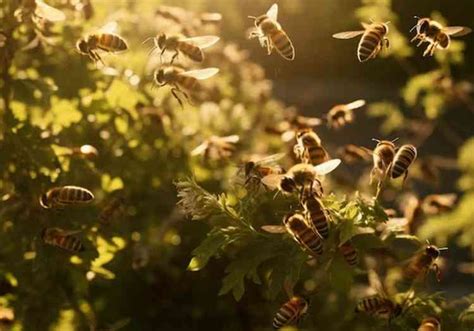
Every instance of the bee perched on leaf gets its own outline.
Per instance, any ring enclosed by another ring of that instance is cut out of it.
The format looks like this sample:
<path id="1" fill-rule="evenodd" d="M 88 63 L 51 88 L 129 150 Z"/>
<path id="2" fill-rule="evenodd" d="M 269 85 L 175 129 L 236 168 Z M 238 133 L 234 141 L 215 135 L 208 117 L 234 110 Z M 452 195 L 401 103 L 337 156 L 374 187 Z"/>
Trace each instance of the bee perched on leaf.
<path id="1" fill-rule="evenodd" d="M 60 248 L 73 253 L 81 252 L 85 250 L 85 248 L 81 240 L 74 235 L 81 231 L 66 231 L 59 228 L 45 228 L 42 232 L 41 237 L 44 243 Z"/>
<path id="2" fill-rule="evenodd" d="M 304 129 L 306 130 L 301 130 L 296 133 L 296 143 L 293 150 L 296 156 L 300 160 L 305 163 L 309 163 L 313 165 L 321 164 L 329 160 L 329 154 L 322 145 L 321 139 L 319 137 L 312 129 Z"/>
<path id="3" fill-rule="evenodd" d="M 250 160 L 244 163 L 243 167 L 245 178 L 245 185 L 249 184 L 252 180 L 260 183 L 261 179 L 266 176 L 272 174 L 281 174 L 285 172 L 284 168 L 274 163 L 281 159 L 285 156 L 285 153 L 278 153 L 262 158 L 258 160 Z"/>
<path id="4" fill-rule="evenodd" d="M 301 202 L 305 210 L 306 215 L 308 222 L 313 228 L 323 239 L 327 239 L 329 235 L 329 215 L 327 211 L 319 197 L 317 193 L 306 190 L 302 197 L 302 201 Z"/>
<path id="5" fill-rule="evenodd" d="M 364 29 L 364 30 L 342 32 L 333 35 L 334 38 L 339 39 L 350 39 L 362 35 L 357 50 L 357 57 L 360 62 L 365 62 L 376 57 L 384 47 L 389 48 L 389 39 L 386 37 L 389 31 L 388 24 L 389 22 L 384 23 L 380 22 L 372 22 L 371 24 L 361 23 Z"/>
<path id="6" fill-rule="evenodd" d="M 348 124 L 353 122 L 354 116 L 353 110 L 363 107 L 366 103 L 365 100 L 360 99 L 347 104 L 343 104 L 337 105 L 331 108 L 327 115 L 327 123 L 330 128 L 338 129 Z"/>
<path id="7" fill-rule="evenodd" d="M 424 50 L 423 56 L 433 56 L 436 49 L 446 49 L 450 47 L 451 37 L 457 37 L 466 35 L 472 32 L 471 28 L 460 26 L 451 26 L 445 27 L 440 23 L 429 18 L 420 18 L 416 16 L 414 17 L 418 20 L 415 26 L 410 31 L 416 30 L 416 35 L 412 38 L 411 42 L 418 41 L 417 47 L 421 46 L 425 42 L 429 43 L 428 47 Z"/>
<path id="8" fill-rule="evenodd" d="M 84 188 L 77 186 L 70 186 L 66 186 L 56 187 L 49 190 L 45 193 L 41 195 L 39 201 L 41 206 L 46 209 L 56 208 L 60 208 L 71 205 L 77 205 L 91 203 L 94 199 L 94 195 L 88 190 Z"/>
<path id="9" fill-rule="evenodd" d="M 440 255 L 441 251 L 447 250 L 449 248 L 440 248 L 427 242 L 427 245 L 424 247 L 411 258 L 405 268 L 403 268 L 403 275 L 404 279 L 410 281 L 410 282 L 421 279 L 424 279 L 430 270 L 434 270 L 437 280 L 440 281 L 440 271 L 436 261 Z"/>
<path id="10" fill-rule="evenodd" d="M 214 68 L 210 68 L 188 71 L 176 66 L 165 66 L 155 70 L 154 77 L 155 83 L 160 87 L 168 85 L 172 86 L 171 91 L 172 95 L 179 103 L 183 108 L 183 103 L 177 93 L 181 93 L 187 101 L 189 98 L 188 92 L 198 88 L 198 81 L 210 78 L 218 73 L 220 69 Z"/>
<path id="11" fill-rule="evenodd" d="M 358 255 L 357 251 L 354 246 L 350 240 L 349 240 L 339 245 L 339 249 L 345 260 L 351 267 L 355 267 L 358 265 L 359 261 Z"/>
<path id="12" fill-rule="evenodd" d="M 287 60 L 294 60 L 295 56 L 295 50 L 290 39 L 277 20 L 278 12 L 278 6 L 275 2 L 265 14 L 257 17 L 253 16 L 248 17 L 255 20 L 255 28 L 250 32 L 249 37 L 250 39 L 257 38 L 259 41 L 261 46 L 267 49 L 267 54 L 270 55 L 274 47 L 282 57 Z"/>
<path id="13" fill-rule="evenodd" d="M 272 325 L 274 329 L 279 329 L 289 325 L 298 324 L 302 316 L 306 314 L 308 309 L 308 302 L 304 298 L 297 296 L 293 296 L 286 302 L 281 306 L 275 315 Z"/>
<path id="14" fill-rule="evenodd" d="M 216 36 L 204 36 L 188 38 L 179 35 L 169 36 L 163 33 L 153 38 L 154 45 L 152 52 L 156 50 L 161 50 L 160 57 L 161 58 L 166 50 L 175 52 L 170 61 L 170 65 L 173 63 L 177 56 L 181 53 L 185 55 L 192 60 L 196 62 L 203 62 L 204 58 L 204 54 L 203 49 L 207 48 L 218 42 L 220 38 Z M 149 40 L 149 37 L 145 42 Z"/>
<path id="15" fill-rule="evenodd" d="M 204 159 L 213 161 L 218 160 L 227 160 L 231 156 L 235 149 L 235 145 L 240 139 L 238 135 L 233 135 L 229 136 L 222 137 L 216 136 L 212 136 L 204 141 L 204 142 L 192 150 L 191 153 L 192 156 L 199 155 L 203 155 Z"/>

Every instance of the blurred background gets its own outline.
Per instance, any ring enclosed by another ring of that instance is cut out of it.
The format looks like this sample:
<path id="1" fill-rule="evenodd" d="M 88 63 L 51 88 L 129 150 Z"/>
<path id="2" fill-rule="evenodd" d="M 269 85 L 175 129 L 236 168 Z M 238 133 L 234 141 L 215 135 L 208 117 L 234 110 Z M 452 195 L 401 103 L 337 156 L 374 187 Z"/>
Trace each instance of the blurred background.
<path id="1" fill-rule="evenodd" d="M 102 0 L 51 0 L 46 3 L 65 13 L 66 20 L 50 21 L 37 0 L 6 0 L 0 14 L 1 115 L 0 192 L 0 313 L 1 329 L 11 330 L 270 330 L 275 311 L 288 299 L 282 286 L 293 262 L 305 270 L 294 277 L 297 289 L 312 298 L 310 311 L 300 325 L 300 330 L 379 330 L 387 325 L 369 318 L 354 317 L 355 297 L 349 290 L 367 283 L 364 270 L 329 269 L 330 284 L 316 283 L 319 276 L 303 263 L 305 257 L 290 240 L 272 239 L 260 247 L 260 238 L 234 223 L 221 220 L 222 214 L 246 220 L 252 225 L 277 224 L 289 206 L 282 198 L 273 199 L 274 193 L 250 196 L 236 187 L 238 167 L 251 156 L 291 151 L 292 143 L 281 139 L 282 128 L 297 114 L 325 119 L 331 107 L 364 98 L 367 105 L 354 111 L 354 122 L 337 131 L 324 124 L 315 128 L 331 156 L 341 156 L 340 147 L 350 143 L 374 149 L 373 137 L 415 144 L 419 156 L 404 187 L 398 182 L 385 188 L 380 203 L 415 225 L 398 232 L 402 248 L 416 240 L 450 247 L 440 260 L 443 278 L 438 284 L 431 276 L 426 285 L 425 307 L 393 325 L 393 330 L 415 329 L 424 313 L 437 314 L 448 331 L 473 329 L 474 255 L 474 130 L 473 74 L 474 34 L 453 39 L 448 51 L 437 51 L 434 57 L 422 57 L 424 48 L 409 43 L 416 16 L 430 17 L 448 25 L 474 26 L 474 5 L 473 1 L 317 0 L 280 0 L 278 20 L 295 45 L 296 60 L 287 62 L 276 53 L 268 56 L 256 41 L 246 38 L 254 22 L 246 16 L 264 14 L 274 2 L 263 0 L 114 1 Z M 203 90 L 191 91 L 193 101 L 181 107 L 167 87 L 157 88 L 152 78 L 161 61 L 144 41 L 159 34 L 218 35 L 221 41 L 205 51 L 205 62 L 196 64 L 180 56 L 178 64 L 187 70 L 217 66 L 219 74 L 202 82 Z M 360 22 L 389 21 L 391 48 L 365 64 L 356 58 L 358 39 L 340 40 L 332 38 L 333 33 L 361 29 Z M 96 64 L 76 51 L 76 41 L 110 22 L 118 23 L 115 32 L 128 41 L 128 52 L 103 56 L 104 65 Z M 328 182 L 328 191 L 339 195 L 372 194 L 368 182 L 371 160 L 355 163 L 345 162 Z M 40 208 L 37 198 L 51 187 L 77 184 L 94 192 L 95 204 L 56 212 Z M 46 226 L 78 231 L 87 248 L 84 253 L 71 254 L 43 243 L 40 233 Z M 192 153 L 213 136 L 235 136 L 241 139 L 224 154 Z M 361 241 L 359 249 L 368 266 L 388 251 L 396 251 L 397 241 L 371 245 Z M 435 212 L 422 210 L 424 198 L 431 194 L 456 194 L 456 202 Z M 253 260 L 260 248 L 285 250 L 282 256 Z M 385 276 L 400 269 L 400 265 L 389 259 L 380 268 Z M 200 198 L 208 196 L 221 210 L 216 214 Z M 204 13 L 221 13 L 222 19 L 206 23 Z M 243 196 L 252 201 L 248 210 L 236 208 Z M 94 146 L 98 153 L 87 154 L 78 149 L 85 144 Z M 179 184 L 191 177 L 195 180 L 185 192 Z M 186 210 L 186 192 L 193 191 L 193 202 Z M 278 265 L 282 276 L 274 279 Z M 176 184 L 181 195 L 179 207 Z M 423 215 L 414 217 L 414 208 Z"/>

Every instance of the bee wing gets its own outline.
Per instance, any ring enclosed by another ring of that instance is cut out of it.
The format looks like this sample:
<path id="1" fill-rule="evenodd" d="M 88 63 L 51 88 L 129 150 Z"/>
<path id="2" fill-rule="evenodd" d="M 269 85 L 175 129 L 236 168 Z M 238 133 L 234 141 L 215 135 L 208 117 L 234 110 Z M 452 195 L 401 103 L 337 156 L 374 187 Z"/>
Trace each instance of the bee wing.
<path id="1" fill-rule="evenodd" d="M 107 33 L 115 34 L 119 32 L 119 27 L 117 22 L 115 21 L 111 21 L 99 28 L 99 30 L 100 32 Z"/>
<path id="2" fill-rule="evenodd" d="M 209 78 L 213 76 L 219 72 L 219 68 L 205 68 L 207 69 L 203 69 L 188 71 L 178 74 L 180 75 L 190 77 L 200 80 L 203 80 Z"/>
<path id="3" fill-rule="evenodd" d="M 333 34 L 333 38 L 340 39 L 349 39 L 354 38 L 358 36 L 363 34 L 365 31 L 366 30 L 361 30 L 359 31 L 349 31 Z"/>
<path id="4" fill-rule="evenodd" d="M 278 5 L 275 3 L 274 3 L 267 12 L 266 15 L 271 19 L 275 21 L 277 21 L 278 11 Z"/>
<path id="5" fill-rule="evenodd" d="M 277 189 L 281 180 L 283 177 L 283 175 L 279 174 L 271 174 L 262 178 L 261 181 L 263 184 L 272 190 Z"/>
<path id="6" fill-rule="evenodd" d="M 350 110 L 359 108 L 365 105 L 366 103 L 366 101 L 362 99 L 358 99 L 360 100 L 357 100 L 345 105 Z"/>
<path id="7" fill-rule="evenodd" d="M 213 45 L 218 42 L 220 38 L 216 36 L 209 35 L 207 36 L 202 36 L 190 38 L 184 38 L 179 40 L 182 42 L 189 43 L 198 47 L 202 49 L 207 48 Z"/>
<path id="8" fill-rule="evenodd" d="M 280 225 L 264 225 L 260 227 L 263 231 L 274 234 L 279 234 L 284 233 L 286 232 L 286 228 L 284 226 Z"/>
<path id="9" fill-rule="evenodd" d="M 361 22 L 361 24 L 364 29 L 368 29 L 369 28 L 371 24 L 363 22 Z"/>
<path id="10" fill-rule="evenodd" d="M 205 22 L 218 22 L 222 20 L 222 14 L 217 12 L 205 12 L 200 15 L 201 20 Z"/>
<path id="11" fill-rule="evenodd" d="M 294 137 L 295 139 L 295 131 L 293 130 L 289 130 L 282 133 L 281 136 L 282 141 L 287 142 L 291 141 Z"/>
<path id="12" fill-rule="evenodd" d="M 389 298 L 386 290 L 380 278 L 376 272 L 372 269 L 371 269 L 369 270 L 368 271 L 368 280 L 371 287 L 372 288 L 380 295 L 385 298 Z"/>
<path id="13" fill-rule="evenodd" d="M 220 137 L 220 139 L 221 141 L 227 143 L 237 143 L 239 141 L 240 137 L 237 135 L 230 135 L 232 136 Z"/>
<path id="14" fill-rule="evenodd" d="M 468 34 L 472 32 L 472 29 L 468 27 L 458 26 L 448 26 L 450 27 L 445 27 L 442 31 L 451 36 L 463 36 Z"/>
<path id="15" fill-rule="evenodd" d="M 208 141 L 206 141 L 204 142 L 192 150 L 190 154 L 193 156 L 199 155 L 203 153 L 207 148 L 209 144 Z"/>
<path id="16" fill-rule="evenodd" d="M 341 164 L 341 160 L 339 159 L 332 159 L 330 160 L 325 162 L 314 167 L 315 172 L 319 175 L 325 175 L 333 171 L 334 170 Z"/>
<path id="17" fill-rule="evenodd" d="M 323 122 L 324 121 L 320 118 L 314 117 L 308 117 L 300 116 L 300 122 L 305 123 L 303 124 L 309 127 L 313 127 L 321 125 Z"/>
<path id="18" fill-rule="evenodd" d="M 255 163 L 260 165 L 263 164 L 269 164 L 274 163 L 279 160 L 283 158 L 286 154 L 284 153 L 278 153 L 276 154 L 270 155 L 261 159 L 260 158 L 257 162 L 256 160 Z"/>
<path id="19" fill-rule="evenodd" d="M 36 8 L 35 13 L 36 15 L 45 19 L 52 22 L 64 21 L 66 18 L 65 14 L 60 10 L 50 6 L 40 0 L 36 0 Z"/>

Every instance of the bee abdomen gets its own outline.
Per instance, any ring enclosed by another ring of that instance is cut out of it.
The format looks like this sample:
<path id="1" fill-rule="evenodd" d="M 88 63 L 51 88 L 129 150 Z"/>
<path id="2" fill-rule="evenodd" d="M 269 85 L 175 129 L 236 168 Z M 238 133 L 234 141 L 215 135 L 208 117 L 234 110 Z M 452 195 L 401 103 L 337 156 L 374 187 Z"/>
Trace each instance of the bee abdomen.
<path id="1" fill-rule="evenodd" d="M 179 84 L 184 88 L 190 90 L 197 84 L 197 80 L 195 78 L 191 77 L 182 76 L 178 76 L 177 79 Z"/>
<path id="2" fill-rule="evenodd" d="M 289 60 L 293 60 L 295 56 L 295 51 L 292 43 L 288 36 L 284 31 L 280 30 L 275 30 L 270 36 L 271 40 L 275 47 L 278 51 L 285 59 Z"/>
<path id="3" fill-rule="evenodd" d="M 278 329 L 286 325 L 292 321 L 297 313 L 294 307 L 291 306 L 290 303 L 287 303 L 281 307 L 275 316 L 273 322 L 273 328 Z"/>
<path id="4" fill-rule="evenodd" d="M 350 241 L 346 242 L 340 246 L 340 250 L 346 261 L 349 265 L 353 267 L 357 265 L 358 263 L 358 256 L 357 252 L 354 247 Z"/>
<path id="5" fill-rule="evenodd" d="M 393 165 L 391 173 L 392 178 L 397 178 L 406 172 L 408 168 L 413 162 L 417 156 L 417 152 L 416 148 L 412 145 L 403 145 L 396 154 L 394 158 Z"/>
<path id="6" fill-rule="evenodd" d="M 124 39 L 116 35 L 107 33 L 102 33 L 104 34 L 100 34 L 98 41 L 98 46 L 102 49 L 109 52 L 114 52 L 123 51 L 128 49 L 128 46 Z"/>
<path id="7" fill-rule="evenodd" d="M 317 255 L 322 255 L 323 253 L 323 246 L 322 241 L 318 234 L 310 228 L 306 228 L 308 229 L 303 230 L 300 235 L 300 239 L 308 248 L 311 252 Z"/>
<path id="8" fill-rule="evenodd" d="M 377 50 L 380 43 L 382 39 L 382 34 L 376 29 L 371 29 L 366 32 L 362 37 L 358 49 L 358 57 L 359 61 L 363 62 L 368 60 L 374 56 L 374 54 Z"/>
<path id="9" fill-rule="evenodd" d="M 316 165 L 323 163 L 329 159 L 329 157 L 327 151 L 321 146 L 311 146 L 313 147 L 308 147 L 308 152 L 311 164 Z"/>
<path id="10" fill-rule="evenodd" d="M 311 197 L 305 201 L 305 207 L 307 210 L 311 219 L 312 223 L 317 231 L 324 239 L 328 238 L 329 234 L 328 218 L 320 202 L 317 198 Z"/>
<path id="11" fill-rule="evenodd" d="M 64 186 L 59 189 L 59 193 L 57 199 L 58 203 L 63 204 L 89 203 L 94 199 L 94 195 L 88 190 L 84 188 L 75 186 Z"/>
<path id="12" fill-rule="evenodd" d="M 202 62 L 204 58 L 204 55 L 202 51 L 198 46 L 192 45 L 188 43 L 182 42 L 181 41 L 178 45 L 178 49 L 192 60 L 198 62 Z"/>

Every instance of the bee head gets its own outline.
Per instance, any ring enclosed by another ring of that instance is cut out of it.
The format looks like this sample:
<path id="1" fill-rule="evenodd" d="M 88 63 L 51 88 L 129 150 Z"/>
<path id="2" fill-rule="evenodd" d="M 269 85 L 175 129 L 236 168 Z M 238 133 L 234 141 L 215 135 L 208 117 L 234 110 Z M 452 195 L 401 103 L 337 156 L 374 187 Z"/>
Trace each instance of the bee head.
<path id="1" fill-rule="evenodd" d="M 167 39 L 165 34 L 163 33 L 158 36 L 158 45 L 160 49 L 163 49 L 165 45 L 166 39 Z"/>
<path id="2" fill-rule="evenodd" d="M 416 29 L 418 35 L 419 34 L 426 34 L 429 28 L 430 24 L 430 19 L 426 18 L 421 18 L 417 16 L 414 16 L 415 19 L 417 19 L 417 22 L 415 26 L 414 25 L 410 31 L 410 32 Z"/>
<path id="3" fill-rule="evenodd" d="M 154 74 L 155 81 L 159 84 L 163 84 L 164 82 L 164 69 L 162 68 L 155 70 L 155 76 Z"/>
<path id="4" fill-rule="evenodd" d="M 79 53 L 84 54 L 88 54 L 89 50 L 89 46 L 88 43 L 85 38 L 82 38 L 78 40 L 76 44 L 76 47 L 79 52 Z"/>
<path id="5" fill-rule="evenodd" d="M 281 190 L 286 193 L 293 193 L 295 190 L 297 185 L 296 184 L 296 183 L 292 177 L 285 176 L 281 179 L 280 186 Z"/>
<path id="6" fill-rule="evenodd" d="M 426 254 L 432 258 L 435 259 L 439 257 L 440 253 L 440 251 L 436 246 L 432 245 L 428 245 L 425 250 Z"/>

